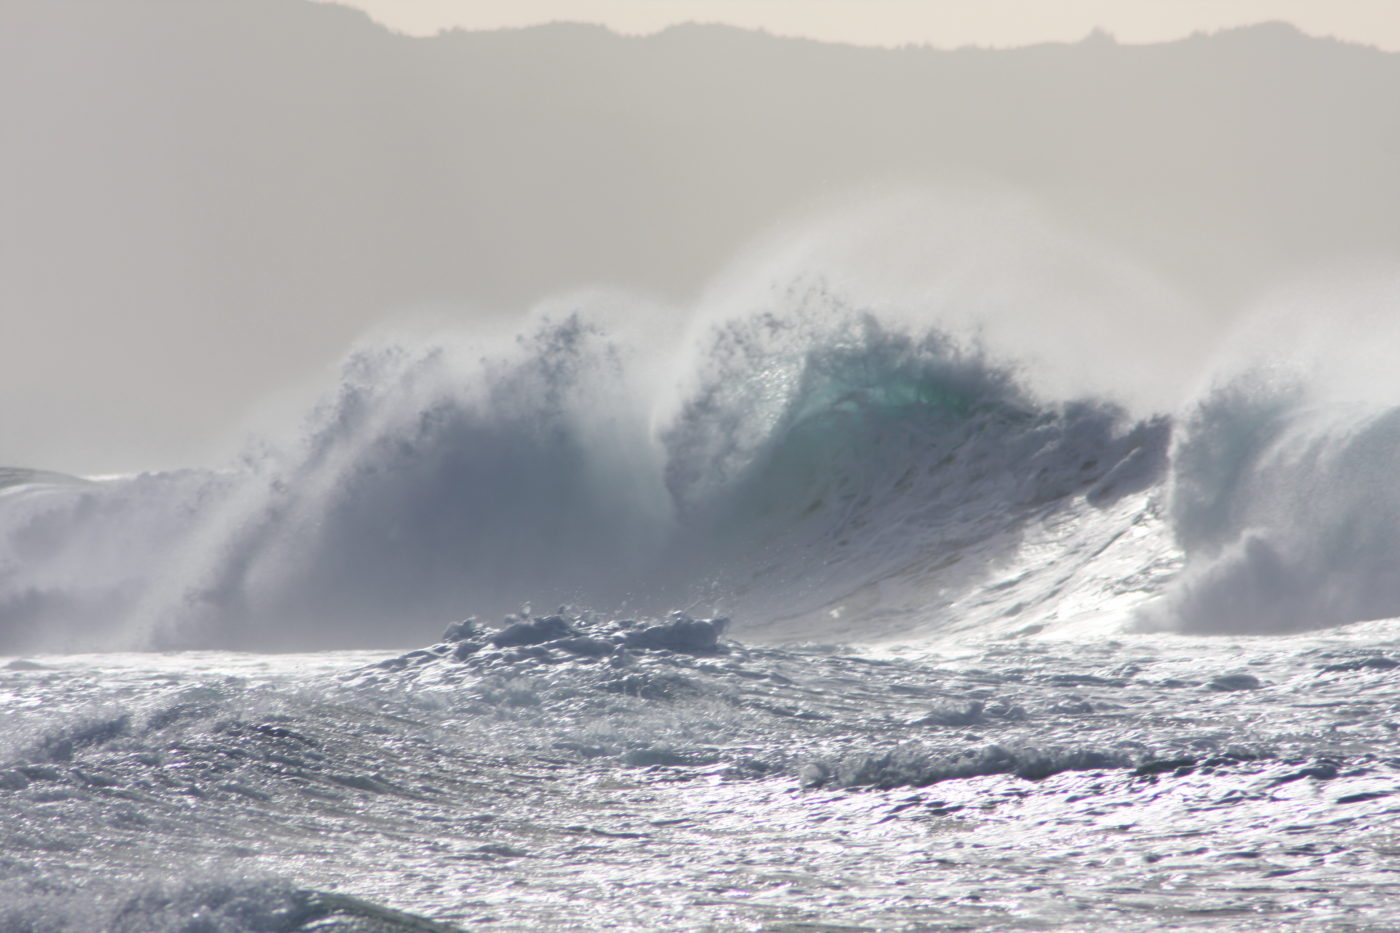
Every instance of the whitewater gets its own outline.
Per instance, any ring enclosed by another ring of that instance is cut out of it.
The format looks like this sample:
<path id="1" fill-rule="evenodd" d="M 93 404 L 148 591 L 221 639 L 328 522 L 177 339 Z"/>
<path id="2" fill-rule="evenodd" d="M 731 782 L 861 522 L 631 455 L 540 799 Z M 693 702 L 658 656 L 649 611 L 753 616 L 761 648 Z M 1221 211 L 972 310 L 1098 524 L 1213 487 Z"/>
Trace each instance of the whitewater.
<path id="1" fill-rule="evenodd" d="M 966 209 L 944 211 L 931 261 L 928 236 L 850 216 L 752 253 L 688 308 L 602 290 L 552 299 L 508 330 L 368 335 L 297 427 L 266 434 L 230 465 L 107 477 L 74 477 L 15 467 L 0 477 L 0 930 L 216 931 L 517 929 L 904 930 L 977 929 L 1395 929 L 1400 915 L 1400 491 L 1400 394 L 1385 354 L 1397 290 L 1383 275 L 1280 289 L 1228 314 L 1202 315 L 1104 250 L 996 210 L 978 251 Z"/>

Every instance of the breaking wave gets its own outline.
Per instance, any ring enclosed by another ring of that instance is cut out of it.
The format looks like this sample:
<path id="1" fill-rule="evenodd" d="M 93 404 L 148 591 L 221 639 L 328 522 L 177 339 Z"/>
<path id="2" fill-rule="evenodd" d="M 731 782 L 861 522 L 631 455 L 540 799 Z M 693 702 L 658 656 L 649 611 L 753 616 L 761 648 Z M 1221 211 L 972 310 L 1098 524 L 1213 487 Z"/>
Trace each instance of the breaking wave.
<path id="1" fill-rule="evenodd" d="M 702 605 L 759 622 L 826 610 L 870 582 L 922 566 L 920 589 L 966 587 L 1015 546 L 1025 522 L 1077 497 L 1100 506 L 1152 484 L 1163 466 L 1168 429 L 1164 420 L 1136 423 L 1106 401 L 1045 402 L 1021 387 L 1010 366 L 941 331 L 903 329 L 814 287 L 782 296 L 783 306 L 726 321 L 705 334 L 677 398 L 641 381 L 651 372 L 645 351 L 578 313 L 540 322 L 530 334 L 496 345 L 443 342 L 364 347 L 346 362 L 339 387 L 312 415 L 302 439 L 251 455 L 235 469 L 151 474 L 80 485 L 37 480 L 12 487 L 5 496 L 0 602 L 3 648 L 209 645 L 264 648 L 415 643 L 467 611 L 498 615 L 525 602 L 582 604 L 633 613 Z"/>
<path id="2" fill-rule="evenodd" d="M 0 652 L 161 647 L 274 649 L 420 645 L 455 618 L 571 603 L 621 615 L 656 615 L 675 608 L 733 616 L 744 637 L 813 642 L 1056 633 L 1080 638 L 1083 624 L 1194 632 L 1287 632 L 1400 614 L 1400 496 L 1390 478 L 1400 450 L 1400 410 L 1381 395 L 1360 402 L 1321 392 L 1317 376 L 1282 378 L 1277 367 L 1236 368 L 1172 416 L 1141 414 L 1101 394 L 1065 395 L 1036 383 L 1038 361 L 994 347 L 975 330 L 927 324 L 878 304 L 857 305 L 826 284 L 799 283 L 665 340 L 609 324 L 608 299 L 593 298 L 539 317 L 508 339 L 385 340 L 363 345 L 345 361 L 339 383 L 292 440 L 264 442 L 232 467 L 88 480 L 14 469 L 0 476 Z"/>
<path id="3" fill-rule="evenodd" d="M 1400 406 L 1321 406 L 1309 402 L 1302 387 L 1271 385 L 1267 378 L 1258 384 L 1232 383 L 1208 397 L 1191 416 L 1176 452 L 1172 489 L 1172 517 L 1177 539 L 1189 556 L 1187 568 L 1162 605 L 1144 613 L 1147 624 L 1200 633 L 1259 633 L 1300 631 L 1400 615 L 1400 494 L 1392 478 L 1400 457 Z"/>

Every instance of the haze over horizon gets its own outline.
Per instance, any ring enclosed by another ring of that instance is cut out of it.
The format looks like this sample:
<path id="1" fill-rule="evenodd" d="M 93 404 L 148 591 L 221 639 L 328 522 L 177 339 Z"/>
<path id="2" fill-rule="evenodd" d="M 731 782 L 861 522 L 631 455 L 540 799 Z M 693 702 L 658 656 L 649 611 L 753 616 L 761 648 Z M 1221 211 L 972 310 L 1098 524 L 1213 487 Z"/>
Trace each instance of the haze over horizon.
<path id="1" fill-rule="evenodd" d="M 996 0 L 975 4 L 927 4 L 912 0 L 869 0 L 860 4 L 803 0 L 677 0 L 663 5 L 623 0 L 528 0 L 507 4 L 460 3 L 453 0 L 319 0 L 362 10 L 386 27 L 410 35 L 426 36 L 453 29 L 473 31 L 523 27 L 558 22 L 599 24 L 621 34 L 644 35 L 685 23 L 721 24 L 788 37 L 847 44 L 890 47 L 925 45 L 943 50 L 967 46 L 1006 48 L 1053 42 L 1075 42 L 1095 32 L 1105 32 L 1120 42 L 1136 44 L 1169 42 L 1196 34 L 1282 21 L 1313 37 L 1331 38 L 1393 50 L 1400 49 L 1400 11 L 1384 0 L 1341 0 L 1323 5 L 1305 0 L 1238 0 L 1229 4 L 1206 2 L 1153 3 L 1148 0 L 1094 0 L 1085 3 L 1049 5 L 1031 0 Z"/>
<path id="2" fill-rule="evenodd" d="M 9 143 L 0 150 L 0 309 L 0 464 L 97 473 L 216 463 L 237 447 L 236 429 L 271 393 L 330 389 L 333 365 L 368 328 L 426 310 L 466 325 L 516 319 L 540 301 L 579 289 L 612 287 L 685 308 L 759 240 L 901 192 L 956 191 L 985 203 L 974 241 L 1018 211 L 1066 243 L 1096 244 L 1204 316 L 1228 316 L 1259 295 L 1315 270 L 1392 261 L 1400 252 L 1400 181 L 1393 169 L 1400 151 L 1400 57 L 1370 48 L 1310 38 L 1275 24 L 1151 46 L 1093 40 L 1006 50 L 862 49 L 716 27 L 687 27 L 638 38 L 573 25 L 407 39 L 346 8 L 294 0 L 214 0 L 196 5 L 137 0 L 95 6 L 75 0 L 20 0 L 0 12 L 0 107 L 11 116 Z"/>

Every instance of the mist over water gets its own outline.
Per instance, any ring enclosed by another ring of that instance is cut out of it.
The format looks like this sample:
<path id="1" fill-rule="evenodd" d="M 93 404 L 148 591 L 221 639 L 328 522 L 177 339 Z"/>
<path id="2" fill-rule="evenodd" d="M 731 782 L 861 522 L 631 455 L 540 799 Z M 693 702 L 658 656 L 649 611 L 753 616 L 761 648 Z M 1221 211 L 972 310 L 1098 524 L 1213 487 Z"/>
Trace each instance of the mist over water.
<path id="1" fill-rule="evenodd" d="M 1314 341 L 1314 328 L 1264 325 L 1282 314 L 1193 316 L 1158 282 L 1103 247 L 1058 230 L 1012 199 L 937 198 L 926 192 L 868 201 L 775 233 L 744 256 L 688 309 L 621 294 L 583 293 L 546 303 L 513 335 L 374 333 L 344 361 L 338 382 L 296 426 L 254 443 L 236 464 L 77 483 L 20 475 L 0 498 L 0 651 L 212 646 L 263 649 L 411 645 L 432 637 L 450 619 L 568 603 L 643 615 L 681 606 L 737 615 L 768 638 L 925 638 L 948 632 L 1038 630 L 1064 622 L 1093 586 L 1133 594 L 1102 614 L 1114 626 L 1209 632 L 1286 632 L 1400 614 L 1400 575 L 1393 568 L 1400 504 L 1387 468 L 1397 452 L 1398 396 L 1377 380 L 1358 393 L 1350 341 Z M 1342 304 L 1316 297 L 1287 308 L 1291 318 L 1379 315 L 1390 294 L 1380 287 Z M 1019 573 L 1016 599 L 963 601 L 981 587 Z M 1153 529 L 1126 555 L 1104 548 L 1144 521 Z"/>

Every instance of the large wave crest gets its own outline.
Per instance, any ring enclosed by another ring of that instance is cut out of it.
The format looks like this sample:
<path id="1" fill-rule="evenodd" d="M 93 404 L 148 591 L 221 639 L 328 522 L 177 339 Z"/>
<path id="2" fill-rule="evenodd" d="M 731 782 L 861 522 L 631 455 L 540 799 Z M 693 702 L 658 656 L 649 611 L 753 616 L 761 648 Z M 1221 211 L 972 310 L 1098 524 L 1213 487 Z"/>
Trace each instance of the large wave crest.
<path id="1" fill-rule="evenodd" d="M 265 446 L 232 469 L 143 475 L 83 485 L 29 482 L 5 496 L 0 542 L 0 650 L 194 646 L 277 648 L 418 643 L 463 613 L 504 613 L 522 604 L 579 603 L 616 612 L 657 612 L 677 605 L 738 614 L 751 624 L 841 615 L 843 599 L 881 580 L 903 579 L 906 609 L 923 593 L 945 606 L 1015 552 L 1026 524 L 1072 502 L 1103 506 L 1153 483 L 1163 467 L 1168 428 L 1164 420 L 1136 423 L 1105 401 L 1046 402 L 1021 387 L 1010 364 L 944 332 L 896 325 L 813 286 L 781 295 L 775 306 L 711 326 L 686 353 L 688 373 L 656 366 L 648 351 L 576 312 L 538 323 L 530 333 L 505 343 L 439 342 L 366 346 L 348 358 L 337 390 L 312 413 L 298 441 Z"/>

